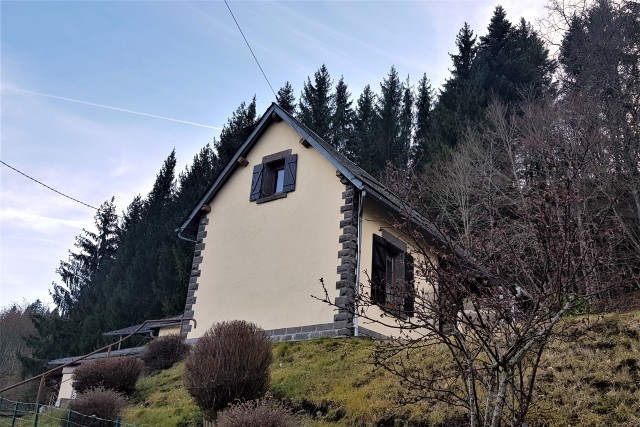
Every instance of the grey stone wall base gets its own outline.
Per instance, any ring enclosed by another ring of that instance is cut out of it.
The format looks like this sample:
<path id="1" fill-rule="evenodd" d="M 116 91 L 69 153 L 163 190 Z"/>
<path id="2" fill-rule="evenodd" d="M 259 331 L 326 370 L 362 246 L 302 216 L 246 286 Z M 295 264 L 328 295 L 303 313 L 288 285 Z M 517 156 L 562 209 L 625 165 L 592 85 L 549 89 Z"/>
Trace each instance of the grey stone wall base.
<path id="1" fill-rule="evenodd" d="M 353 335 L 353 330 L 350 322 L 344 321 L 338 321 L 338 322 L 310 325 L 269 330 L 266 331 L 273 342 L 299 341 L 325 337 L 347 337 Z"/>
<path id="2" fill-rule="evenodd" d="M 380 340 L 387 340 L 391 337 L 389 337 L 383 334 L 370 330 L 370 329 L 359 326 L 358 329 L 358 335 L 360 336 L 364 336 L 369 337 L 373 339 Z"/>

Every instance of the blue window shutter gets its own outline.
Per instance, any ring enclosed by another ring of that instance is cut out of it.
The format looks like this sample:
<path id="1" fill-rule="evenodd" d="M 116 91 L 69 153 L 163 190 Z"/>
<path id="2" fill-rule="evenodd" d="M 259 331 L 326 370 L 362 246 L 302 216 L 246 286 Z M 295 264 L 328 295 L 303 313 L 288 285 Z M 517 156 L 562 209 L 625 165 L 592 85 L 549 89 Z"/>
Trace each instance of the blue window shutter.
<path id="1" fill-rule="evenodd" d="M 410 317 L 414 316 L 415 304 L 415 299 L 416 293 L 414 279 L 414 259 L 409 253 L 405 253 L 404 266 L 405 270 L 404 274 L 404 278 L 406 285 L 406 291 L 404 297 L 404 311 L 406 316 Z"/>
<path id="2" fill-rule="evenodd" d="M 380 305 L 384 305 L 386 297 L 385 293 L 386 271 L 386 241 L 380 236 L 373 234 L 372 261 L 371 290 L 371 295 L 372 303 Z"/>
<path id="3" fill-rule="evenodd" d="M 296 181 L 297 163 L 297 154 L 288 155 L 285 159 L 285 168 L 284 183 L 283 192 L 291 192 L 295 190 Z"/>
<path id="4" fill-rule="evenodd" d="M 262 184 L 264 173 L 264 168 L 265 168 L 264 164 L 259 164 L 254 166 L 251 187 L 250 197 L 250 201 L 255 201 L 261 198 L 262 191 Z"/>

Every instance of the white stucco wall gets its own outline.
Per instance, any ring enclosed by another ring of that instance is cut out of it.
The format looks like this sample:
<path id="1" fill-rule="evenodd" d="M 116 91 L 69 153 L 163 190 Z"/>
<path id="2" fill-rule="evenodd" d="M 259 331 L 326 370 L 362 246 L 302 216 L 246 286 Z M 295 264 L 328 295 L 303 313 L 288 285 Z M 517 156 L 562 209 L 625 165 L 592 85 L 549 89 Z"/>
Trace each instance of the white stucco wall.
<path id="1" fill-rule="evenodd" d="M 193 309 L 198 326 L 189 333 L 188 338 L 201 337 L 215 322 L 237 319 L 252 321 L 264 329 L 273 329 L 333 322 L 333 308 L 315 299 L 310 295 L 323 296 L 318 280 L 323 277 L 332 298 L 336 296 L 335 283 L 339 277 L 337 273 L 340 229 L 343 185 L 336 175 L 335 167 L 313 148 L 305 148 L 299 143 L 300 137 L 284 122 L 271 124 L 247 156 L 248 166 L 238 167 L 211 203 L 200 271 Z M 249 201 L 253 166 L 262 162 L 262 157 L 289 149 L 298 155 L 296 189 L 284 198 L 260 204 Z"/>
<path id="2" fill-rule="evenodd" d="M 158 337 L 160 337 L 168 335 L 179 335 L 180 333 L 180 325 L 178 324 L 179 325 L 168 326 L 162 327 L 158 329 Z"/>
<path id="3" fill-rule="evenodd" d="M 56 401 L 55 406 L 60 406 L 63 399 L 69 400 L 71 399 L 75 399 L 76 395 L 76 391 L 73 389 L 72 380 L 73 371 L 75 370 L 75 366 L 69 366 L 62 369 L 62 376 L 59 393 Z"/>

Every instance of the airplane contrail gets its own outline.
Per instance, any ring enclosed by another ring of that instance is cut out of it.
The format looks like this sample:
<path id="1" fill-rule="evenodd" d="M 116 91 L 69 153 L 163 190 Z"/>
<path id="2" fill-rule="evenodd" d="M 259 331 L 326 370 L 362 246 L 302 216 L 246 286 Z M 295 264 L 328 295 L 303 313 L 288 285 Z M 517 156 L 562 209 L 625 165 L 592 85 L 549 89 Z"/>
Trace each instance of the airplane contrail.
<path id="1" fill-rule="evenodd" d="M 64 97 L 32 91 L 14 88 L 9 90 L 45 97 L 73 102 L 86 105 L 108 109 L 123 112 L 140 115 L 148 117 L 160 119 L 185 124 L 217 130 L 222 130 L 222 128 L 198 123 L 162 116 L 155 115 L 106 105 L 100 104 Z"/>

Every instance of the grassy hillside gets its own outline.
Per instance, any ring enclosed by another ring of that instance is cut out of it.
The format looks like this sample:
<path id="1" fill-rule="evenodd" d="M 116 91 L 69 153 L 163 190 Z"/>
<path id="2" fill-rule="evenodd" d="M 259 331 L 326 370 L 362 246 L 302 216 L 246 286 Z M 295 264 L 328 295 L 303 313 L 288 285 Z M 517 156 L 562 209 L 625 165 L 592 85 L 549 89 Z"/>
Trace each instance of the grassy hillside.
<path id="1" fill-rule="evenodd" d="M 311 427 L 332 426 L 420 425 L 456 425 L 456 410 L 436 402 L 424 403 L 401 407 L 395 403 L 401 389 L 394 377 L 369 363 L 369 357 L 376 343 L 365 339 L 323 339 L 313 341 L 274 344 L 271 393 L 289 404 L 303 415 L 300 424 Z M 578 323 L 589 322 L 590 331 L 578 337 L 577 342 L 557 341 L 551 345 L 541 365 L 536 391 L 537 401 L 530 413 L 529 426 L 640 426 L 640 311 L 621 314 L 610 314 L 597 319 L 575 318 L 566 322 L 569 333 Z M 184 367 L 180 364 L 171 369 L 140 380 L 134 397 L 125 415 L 125 421 L 140 426 L 198 426 L 202 416 L 182 386 L 181 377 Z M 431 365 L 442 362 L 443 354 L 426 354 L 422 364 Z"/>

